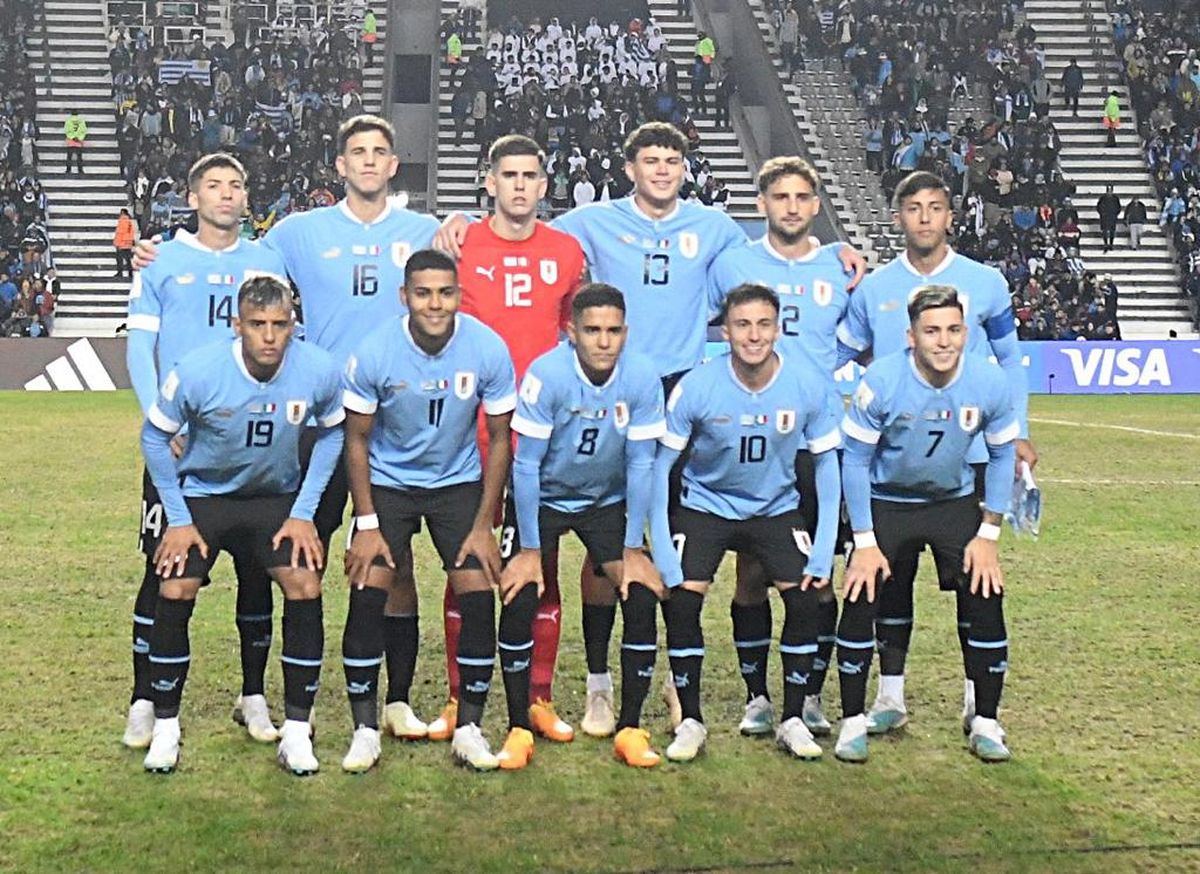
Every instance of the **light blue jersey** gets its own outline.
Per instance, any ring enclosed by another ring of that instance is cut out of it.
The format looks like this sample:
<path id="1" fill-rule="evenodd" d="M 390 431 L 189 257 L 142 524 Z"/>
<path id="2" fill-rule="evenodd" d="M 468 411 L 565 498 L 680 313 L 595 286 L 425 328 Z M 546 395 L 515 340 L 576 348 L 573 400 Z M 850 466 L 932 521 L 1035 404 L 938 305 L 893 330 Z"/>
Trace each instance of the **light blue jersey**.
<path id="1" fill-rule="evenodd" d="M 881 357 L 869 367 L 860 382 L 842 424 L 848 456 L 869 456 L 870 497 L 891 501 L 925 503 L 966 496 L 974 492 L 974 474 L 968 462 L 968 452 L 978 433 L 983 435 L 988 448 L 1011 446 L 1019 431 L 1008 381 L 1000 368 L 981 356 L 964 354 L 958 372 L 944 388 L 933 388 L 918 371 L 910 350 Z M 1003 513 L 1011 490 L 1012 457 L 1000 480 L 999 496 L 990 494 L 985 502 L 990 509 Z M 852 505 L 852 481 L 848 462 L 843 485 L 855 530 L 862 530 L 854 515 L 862 508 Z"/>
<path id="2" fill-rule="evenodd" d="M 1008 377 L 1022 437 L 1027 437 L 1028 386 L 1016 333 L 1009 289 L 1004 276 L 995 269 L 949 250 L 943 262 L 927 275 L 917 272 L 905 253 L 867 276 L 852 296 L 846 317 L 837 334 L 838 341 L 854 353 L 872 349 L 876 359 L 907 349 L 906 332 L 909 326 L 907 306 L 910 293 L 920 285 L 939 284 L 954 287 L 963 306 L 965 323 L 969 326 L 967 353 L 985 357 L 994 355 Z M 978 443 L 972 454 L 972 461 L 986 461 L 986 450 Z"/>
<path id="3" fill-rule="evenodd" d="M 563 343 L 534 361 L 522 382 L 512 429 L 522 436 L 545 440 L 549 444 L 540 465 L 540 504 L 569 514 L 594 507 L 610 505 L 626 498 L 626 446 L 633 442 L 657 440 L 666 432 L 661 381 L 651 360 L 624 350 L 610 379 L 602 385 L 595 385 L 584 375 L 573 345 Z"/>
<path id="4" fill-rule="evenodd" d="M 214 250 L 202 245 L 194 234 L 180 230 L 171 241 L 162 244 L 153 263 L 134 273 L 130 294 L 127 324 L 129 332 L 128 362 L 131 379 L 144 412 L 153 404 L 161 381 L 187 353 L 218 340 L 232 338 L 232 321 L 237 315 L 237 294 L 242 281 L 257 275 L 272 274 L 284 280 L 286 272 L 280 255 L 254 242 L 240 240 L 225 250 Z"/>
<path id="5" fill-rule="evenodd" d="M 375 417 L 369 441 L 370 482 L 395 489 L 431 489 L 480 480 L 482 471 L 477 439 L 477 416 L 480 405 L 488 415 L 502 415 L 516 408 L 515 372 L 506 346 L 498 334 L 469 315 L 456 314 L 453 335 L 438 355 L 428 355 L 417 346 L 411 334 L 408 315 L 391 318 L 371 332 L 348 359 L 343 380 L 343 404 L 350 411 Z"/>
<path id="6" fill-rule="evenodd" d="M 667 432 L 660 442 L 670 450 L 681 451 L 691 442 L 691 449 L 682 471 L 681 505 L 735 521 L 777 515 L 797 508 L 802 500 L 796 489 L 795 460 L 798 451 L 805 448 L 815 455 L 837 448 L 842 443 L 838 424 L 841 405 L 834 396 L 830 383 L 813 380 L 806 368 L 795 366 L 781 355 L 780 365 L 771 383 L 759 392 L 751 392 L 735 375 L 729 353 L 702 364 L 679 382 L 667 403 Z"/>
<path id="7" fill-rule="evenodd" d="M 338 438 L 327 463 L 317 464 L 316 453 L 292 515 L 311 520 L 341 447 L 342 407 L 338 366 L 326 352 L 304 343 L 290 343 L 274 378 L 261 383 L 246 370 L 241 339 L 211 343 L 185 356 L 165 379 L 146 421 L 159 433 L 156 448 L 161 456 L 169 437 L 187 426 L 186 449 L 176 468 L 167 453 L 165 465 L 154 463 L 149 448 L 146 460 L 172 526 L 191 522 L 182 498 L 227 495 L 246 497 L 290 494 L 301 488 L 299 441 L 307 419 L 314 416 L 321 429 L 336 430 Z M 143 446 L 147 445 L 147 431 L 143 430 Z"/>
<path id="8" fill-rule="evenodd" d="M 776 342 L 781 352 L 798 365 L 808 362 L 831 379 L 837 364 L 836 331 L 849 306 L 851 296 L 847 288 L 848 279 L 839 258 L 842 243 L 834 243 L 819 247 L 801 259 L 788 259 L 772 247 L 765 236 L 742 247 L 731 247 L 722 252 L 713 264 L 709 276 L 710 312 L 716 315 L 729 291 L 743 283 L 755 283 L 773 289 L 780 297 L 780 335 Z"/>
<path id="9" fill-rule="evenodd" d="M 725 212 L 693 202 L 680 202 L 673 212 L 661 219 L 652 219 L 640 210 L 631 197 L 579 207 L 555 219 L 552 226 L 577 238 L 585 251 L 592 280 L 611 284 L 625 294 L 629 331 L 628 348 L 653 360 L 660 377 L 689 370 L 703 358 L 708 317 L 707 275 L 714 258 L 727 247 L 744 245 L 746 235 Z"/>
<path id="10" fill-rule="evenodd" d="M 429 247 L 440 224 L 433 217 L 389 205 L 374 222 L 367 224 L 355 218 L 344 200 L 334 205 L 288 216 L 263 237 L 265 245 L 279 253 L 300 294 L 306 340 L 330 352 L 340 363 L 346 361 L 366 333 L 386 320 L 403 312 L 398 292 L 403 284 L 404 267 L 412 252 Z"/>

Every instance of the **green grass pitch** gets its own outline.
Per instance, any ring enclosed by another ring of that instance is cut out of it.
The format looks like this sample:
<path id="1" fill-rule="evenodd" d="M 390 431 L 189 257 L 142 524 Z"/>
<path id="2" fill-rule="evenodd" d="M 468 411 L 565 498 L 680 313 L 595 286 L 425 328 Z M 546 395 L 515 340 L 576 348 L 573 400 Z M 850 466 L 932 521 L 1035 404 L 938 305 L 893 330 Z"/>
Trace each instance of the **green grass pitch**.
<path id="1" fill-rule="evenodd" d="M 340 638 L 347 600 L 340 566 L 326 579 L 326 665 L 316 713 L 322 774 L 298 781 L 276 768 L 272 748 L 250 742 L 228 716 L 239 682 L 231 568 L 224 558 L 192 621 L 193 665 L 183 711 L 185 743 L 180 771 L 166 778 L 143 774 L 140 756 L 119 745 L 128 692 L 130 609 L 141 567 L 135 544 L 140 467 L 135 404 L 130 394 L 0 394 L 4 458 L 0 474 L 0 870 L 143 871 L 299 869 L 373 871 L 1200 871 L 1200 692 L 1197 584 L 1200 554 L 1200 398 L 1034 398 L 1032 405 L 1045 501 L 1042 539 L 1035 543 L 1004 538 L 1012 664 L 1002 714 L 1016 759 L 1005 766 L 983 766 L 968 756 L 958 722 L 961 687 L 952 602 L 922 573 L 908 687 L 912 721 L 905 734 L 873 742 L 871 761 L 862 767 L 788 760 L 769 742 L 740 738 L 735 731 L 743 696 L 729 639 L 730 561 L 707 604 L 706 712 L 711 732 L 707 755 L 689 766 L 635 772 L 613 762 L 608 742 L 582 738 L 567 746 L 539 743 L 533 764 L 524 772 L 474 775 L 452 767 L 447 745 L 386 743 L 380 768 L 359 778 L 339 772 L 350 729 L 340 669 Z M 440 574 L 424 536 L 417 548 L 422 597 L 422 647 L 413 704 L 430 719 L 444 698 Z M 582 709 L 584 667 L 576 584 L 579 549 L 572 543 L 563 554 L 565 623 L 555 694 L 563 714 L 576 725 Z M 497 745 L 503 737 L 502 689 L 497 676 L 484 730 Z M 645 715 L 660 751 L 667 740 L 664 707 L 655 693 Z M 282 683 L 276 659 L 269 672 L 268 696 L 278 711 Z M 836 675 L 826 688 L 828 710 L 837 713 Z M 773 655 L 772 686 L 778 696 L 780 671 Z"/>

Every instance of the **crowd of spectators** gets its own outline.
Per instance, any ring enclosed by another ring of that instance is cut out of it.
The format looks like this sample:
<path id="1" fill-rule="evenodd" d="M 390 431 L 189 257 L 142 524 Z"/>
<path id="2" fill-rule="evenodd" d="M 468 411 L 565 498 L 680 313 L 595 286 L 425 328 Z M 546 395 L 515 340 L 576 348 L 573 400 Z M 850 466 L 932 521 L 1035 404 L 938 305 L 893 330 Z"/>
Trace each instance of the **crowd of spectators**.
<path id="1" fill-rule="evenodd" d="M 695 118 L 709 110 L 708 85 L 715 82 L 713 106 L 717 123 L 728 124 L 728 103 L 735 87 L 728 64 L 717 64 L 712 38 L 699 33 L 687 97 L 680 90 L 680 72 L 669 50 L 666 37 L 653 18 L 635 18 L 624 26 L 614 20 L 602 26 L 595 16 L 582 26 L 553 17 L 524 24 L 514 19 L 485 35 L 481 49 L 464 59 L 461 45 L 474 41 L 478 18 L 470 9 L 444 20 L 442 33 L 452 74 L 451 112 L 455 123 L 456 146 L 479 149 L 478 171 L 480 206 L 484 206 L 483 180 L 487 149 L 496 138 L 508 133 L 523 133 L 535 139 L 547 150 L 548 197 L 542 211 L 549 214 L 581 204 L 621 197 L 632 187 L 623 170 L 622 144 L 628 133 L 647 120 L 673 123 L 687 136 L 691 147 L 680 197 L 724 208 L 729 195 L 724 183 L 713 175 Z"/>
<path id="2" fill-rule="evenodd" d="M 363 69 L 374 60 L 372 50 L 377 25 L 371 9 L 359 6 L 356 19 L 324 18 L 301 22 L 280 18 L 257 30 L 246 22 L 243 6 L 236 4 L 231 46 L 219 38 L 207 44 L 197 36 L 190 44 L 166 44 L 141 27 L 114 25 L 109 35 L 113 101 L 122 174 L 127 186 L 132 212 L 143 234 L 160 233 L 187 221 L 186 176 L 189 166 L 201 154 L 223 149 L 239 156 L 250 176 L 250 214 L 244 224 L 246 236 L 259 236 L 290 212 L 334 203 L 343 193 L 335 168 L 337 126 L 346 118 L 362 113 Z"/>
<path id="3" fill-rule="evenodd" d="M 46 228 L 47 199 L 37 175 L 37 102 L 35 65 L 26 48 L 27 38 L 41 12 L 42 3 L 0 0 L 0 337 L 21 336 L 48 336 L 52 327 L 58 283 L 52 265 L 49 237 Z"/>

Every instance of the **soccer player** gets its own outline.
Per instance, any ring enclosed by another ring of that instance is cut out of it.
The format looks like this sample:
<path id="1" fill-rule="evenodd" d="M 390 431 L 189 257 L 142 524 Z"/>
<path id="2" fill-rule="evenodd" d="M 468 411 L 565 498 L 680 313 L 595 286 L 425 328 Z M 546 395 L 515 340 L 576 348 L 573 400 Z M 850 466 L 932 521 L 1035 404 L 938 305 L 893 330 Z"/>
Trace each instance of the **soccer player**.
<path id="1" fill-rule="evenodd" d="M 180 230 L 172 240 L 162 246 L 159 261 L 134 274 L 129 298 L 127 366 L 144 417 L 156 400 L 160 382 L 187 353 L 219 339 L 231 339 L 238 286 L 258 272 L 284 276 L 283 262 L 271 251 L 239 237 L 240 222 L 247 200 L 247 175 L 240 162 L 226 153 L 213 153 L 196 160 L 188 174 L 189 204 L 197 213 L 197 233 Z M 264 743 L 278 740 L 264 693 L 264 678 L 272 636 L 272 598 L 270 578 L 251 556 L 234 555 L 238 585 L 236 610 L 241 652 L 242 686 L 234 716 L 244 723 L 251 737 Z M 164 529 L 163 507 L 148 471 L 143 472 L 139 543 L 146 559 L 142 582 L 134 606 L 133 641 L 133 689 L 123 742 L 130 748 L 141 749 L 150 745 L 154 719 L 148 653 L 160 583 L 152 560 Z M 177 457 L 182 451 L 187 438 L 182 433 L 172 445 Z"/>
<path id="2" fill-rule="evenodd" d="M 1028 393 L 1007 283 L 1000 271 L 956 254 L 946 239 L 954 222 L 949 191 L 938 176 L 921 170 L 905 177 L 896 188 L 893 201 L 895 219 L 905 234 L 906 251 L 892 262 L 871 274 L 853 296 L 844 322 L 838 327 L 839 361 L 870 353 L 875 359 L 906 349 L 908 326 L 906 305 L 915 288 L 934 282 L 956 288 L 969 331 L 966 352 L 977 355 L 994 355 L 1010 382 L 1020 433 L 1016 443 L 1017 459 L 1035 467 L 1038 455 L 1028 436 L 1027 406 Z M 876 632 L 880 665 L 880 679 L 876 698 L 867 717 L 871 733 L 884 733 L 901 727 L 909 720 L 904 695 L 904 674 L 913 625 L 911 589 L 892 585 L 881 592 Z M 968 730 L 975 711 L 975 694 L 968 664 L 968 618 L 959 612 L 959 624 L 965 679 L 963 717 L 964 730 Z M 976 440 L 969 460 L 976 468 L 976 491 L 982 498 L 983 466 L 989 456 L 981 438 Z M 892 568 L 900 578 L 914 573 L 919 553 L 911 553 L 914 568 Z"/>
<path id="3" fill-rule="evenodd" d="M 844 582 L 845 598 L 837 643 L 844 718 L 835 749 L 837 758 L 858 763 L 867 759 L 867 716 L 863 714 L 876 608 L 876 587 L 901 589 L 910 603 L 917 556 L 925 545 L 931 547 L 942 587 L 956 591 L 960 621 L 968 622 L 964 655 L 968 679 L 974 683 L 975 709 L 969 728 L 969 749 L 984 761 L 1004 761 L 1011 757 L 996 715 L 1007 665 L 1008 644 L 1003 614 L 1003 581 L 996 550 L 1003 511 L 1009 500 L 1019 421 L 1011 403 L 1012 388 L 1003 371 L 985 358 L 968 353 L 970 339 L 961 296 L 953 286 L 932 284 L 916 288 L 907 305 L 909 350 L 878 358 L 865 373 L 842 425 L 845 437 L 844 488 L 856 545 Z M 975 491 L 975 475 L 968 461 L 972 442 L 982 433 L 989 457 L 986 467 L 984 508 L 981 513 Z"/>
<path id="4" fill-rule="evenodd" d="M 746 284 L 732 290 L 726 297 L 721 321 L 730 352 L 695 369 L 679 382 L 667 403 L 667 429 L 655 460 L 652 532 L 655 559 L 671 592 L 666 611 L 668 654 L 683 717 L 665 754 L 673 761 L 690 761 L 702 750 L 707 734 L 700 708 L 700 677 L 705 645 L 699 619 L 704 597 L 727 548 L 755 555 L 780 593 L 786 611 L 780 645 L 784 676 L 783 720 L 775 732 L 780 748 L 805 760 L 820 757 L 821 749 L 800 716 L 817 646 L 817 591 L 830 582 L 840 488 L 836 449 L 840 444 L 839 409 L 828 385 L 774 350 L 780 315 L 780 297 L 764 286 Z M 819 523 L 815 540 L 809 540 L 795 477 L 795 455 L 805 445 L 814 458 Z M 691 446 L 683 467 L 680 506 L 668 517 L 668 473 L 681 452 Z"/>
<path id="5" fill-rule="evenodd" d="M 346 564 L 351 599 L 343 640 L 343 658 L 354 728 L 353 740 L 341 766 L 352 773 L 370 769 L 380 756 L 376 687 L 384 650 L 384 607 L 390 596 L 416 613 L 417 595 L 412 579 L 396 575 L 397 562 L 423 518 L 456 594 L 462 623 L 457 659 L 460 677 L 457 722 L 451 746 L 456 760 L 480 771 L 500 766 L 480 730 L 496 650 L 493 585 L 499 582 L 500 556 L 490 523 L 511 463 L 510 418 L 516 403 L 515 377 L 507 349 L 497 334 L 474 318 L 458 312 L 461 294 L 453 259 L 435 250 L 422 250 L 409 257 L 401 294 L 409 314 L 386 321 L 365 339 L 346 363 L 344 401 L 348 413 L 346 459 L 355 512 Z M 487 416 L 488 452 L 486 467 L 481 464 L 475 428 L 480 407 Z"/>
<path id="6" fill-rule="evenodd" d="M 804 369 L 832 386 L 837 360 L 836 331 L 850 304 L 848 280 L 837 254 L 841 244 L 819 245 L 809 233 L 820 206 L 818 173 L 800 157 L 774 157 L 763 164 L 758 175 L 758 211 L 766 217 L 766 235 L 745 246 L 727 249 L 718 256 L 709 273 L 711 307 L 718 311 L 727 292 L 747 281 L 775 289 L 781 304 L 777 346 L 792 366 Z M 738 730 L 747 735 L 769 734 L 773 729 L 773 706 L 766 686 L 772 611 L 767 596 L 768 582 L 761 565 L 745 554 L 738 553 L 737 588 L 730 609 L 740 672 L 747 687 L 747 705 Z M 832 727 L 822 712 L 820 696 L 833 647 L 837 620 L 836 597 L 832 586 L 818 590 L 820 617 L 818 647 L 803 708 L 802 719 L 815 736 L 829 735 Z M 810 536 L 815 536 L 817 523 L 816 505 L 810 501 L 815 488 L 812 458 L 803 448 L 797 455 L 796 475 L 801 494 L 811 498 L 803 508 Z"/>
<path id="7" fill-rule="evenodd" d="M 255 277 L 238 288 L 233 342 L 219 341 L 188 353 L 168 374 L 148 412 L 141 439 L 146 463 L 165 509 L 167 527 L 152 559 L 161 582 L 149 643 L 150 683 L 156 720 L 143 766 L 151 772 L 171 772 L 178 763 L 180 734 L 179 708 L 190 661 L 188 627 L 198 591 L 221 550 L 253 556 L 284 591 L 283 656 L 285 715 L 278 751 L 280 765 L 298 775 L 314 774 L 319 766 L 313 752 L 309 716 L 318 685 L 324 641 L 319 572 L 325 555 L 312 520 L 320 495 L 331 475 L 342 446 L 340 381 L 336 363 L 325 352 L 304 343 L 289 344 L 294 322 L 290 287 L 278 277 Z M 321 429 L 307 474 L 301 477 L 298 440 L 310 415 Z M 177 465 L 172 456 L 171 441 L 186 426 L 187 446 Z"/>
<path id="8" fill-rule="evenodd" d="M 652 678 L 657 641 L 656 604 L 662 591 L 660 575 L 642 550 L 651 494 L 651 476 L 657 439 L 665 433 L 662 386 L 651 361 L 623 350 L 627 333 L 624 296 L 610 285 L 599 283 L 585 285 L 574 298 L 567 342 L 535 360 L 522 381 L 512 427 L 519 436 L 501 552 L 509 560 L 499 583 L 505 603 L 500 616 L 499 653 L 508 700 L 511 731 L 500 757 L 502 768 L 522 768 L 533 753 L 528 708 L 532 612 L 537 608 L 534 585 L 542 587 L 542 554 L 556 552 L 560 535 L 573 529 L 621 597 L 623 614 L 621 710 L 613 749 L 618 759 L 634 767 L 652 767 L 660 761 L 640 723 L 641 709 Z"/>
<path id="9" fill-rule="evenodd" d="M 507 135 L 497 140 L 490 148 L 486 186 L 496 205 L 494 214 L 468 228 L 458 263 L 462 300 L 461 311 L 474 316 L 502 336 L 513 360 L 517 379 L 521 380 L 533 359 L 555 347 L 569 320 L 571 296 L 579 284 L 584 268 L 584 255 L 577 240 L 537 220 L 537 204 L 545 192 L 544 155 L 535 141 L 522 135 Z M 534 618 L 529 720 L 536 733 L 561 743 L 574 739 L 574 729 L 559 717 L 553 705 L 551 685 L 559 640 L 561 607 L 557 575 L 557 551 L 547 550 L 543 576 L 544 586 Z M 456 726 L 456 693 L 459 683 L 456 656 L 461 619 L 451 585 L 447 584 L 444 602 L 447 662 L 452 697 L 441 715 L 430 723 L 428 734 L 431 740 L 449 740 Z M 480 446 L 487 447 L 484 419 L 480 419 Z"/>

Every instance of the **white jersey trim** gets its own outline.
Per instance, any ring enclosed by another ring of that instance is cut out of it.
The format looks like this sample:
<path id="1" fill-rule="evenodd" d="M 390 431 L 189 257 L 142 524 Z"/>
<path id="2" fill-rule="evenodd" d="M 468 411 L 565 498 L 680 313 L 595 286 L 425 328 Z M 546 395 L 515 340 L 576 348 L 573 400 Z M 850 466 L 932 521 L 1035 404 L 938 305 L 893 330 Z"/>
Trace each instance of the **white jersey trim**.
<path id="1" fill-rule="evenodd" d="M 1012 421 L 1009 426 L 996 433 L 985 433 L 985 440 L 987 444 L 995 446 L 1001 446 L 1011 442 L 1019 437 L 1020 431 L 1020 424 L 1016 421 Z"/>
<path id="2" fill-rule="evenodd" d="M 856 351 L 861 352 L 867 348 L 868 344 L 851 334 L 846 322 L 843 321 L 838 324 L 836 331 L 836 338 L 846 346 Z"/>
<path id="3" fill-rule="evenodd" d="M 514 416 L 511 422 L 511 429 L 515 432 L 522 435 L 537 439 L 549 439 L 553 432 L 553 426 L 549 424 L 544 424 L 535 422 L 518 414 Z"/>
<path id="4" fill-rule="evenodd" d="M 881 437 L 881 433 L 858 424 L 847 416 L 843 418 L 841 428 L 842 432 L 848 436 L 861 442 L 871 445 L 876 445 Z"/>
<path id="5" fill-rule="evenodd" d="M 147 314 L 135 314 L 128 317 L 126 324 L 128 330 L 140 330 L 152 333 L 159 333 L 161 321 L 160 317 Z"/>
<path id="6" fill-rule="evenodd" d="M 836 428 L 824 436 L 808 442 L 808 448 L 810 452 L 815 455 L 838 448 L 841 444 L 841 431 Z"/>
<path id="7" fill-rule="evenodd" d="M 665 419 L 661 419 L 656 422 L 637 426 L 631 426 L 628 430 L 627 435 L 627 439 L 631 441 L 655 440 L 663 438 L 667 433 Z"/>
<path id="8" fill-rule="evenodd" d="M 517 403 L 517 395 L 515 391 L 498 399 L 490 401 L 485 399 L 483 403 L 484 412 L 488 415 L 502 415 L 511 412 L 516 409 Z"/>
<path id="9" fill-rule="evenodd" d="M 159 409 L 156 403 L 151 405 L 147 413 L 147 418 L 154 426 L 162 431 L 172 434 L 178 433 L 181 428 L 181 424 L 168 417 Z"/>
<path id="10" fill-rule="evenodd" d="M 342 423 L 345 419 L 345 411 L 344 407 L 336 410 L 327 416 L 318 420 L 320 425 L 325 428 L 332 428 Z"/>
<path id="11" fill-rule="evenodd" d="M 349 390 L 343 390 L 343 404 L 344 408 L 353 412 L 364 415 L 373 415 L 376 411 L 378 407 L 378 403 L 363 397 Z"/>
<path id="12" fill-rule="evenodd" d="M 687 438 L 673 433 L 666 429 L 659 439 L 660 442 L 669 449 L 682 452 L 686 447 L 688 442 Z"/>

